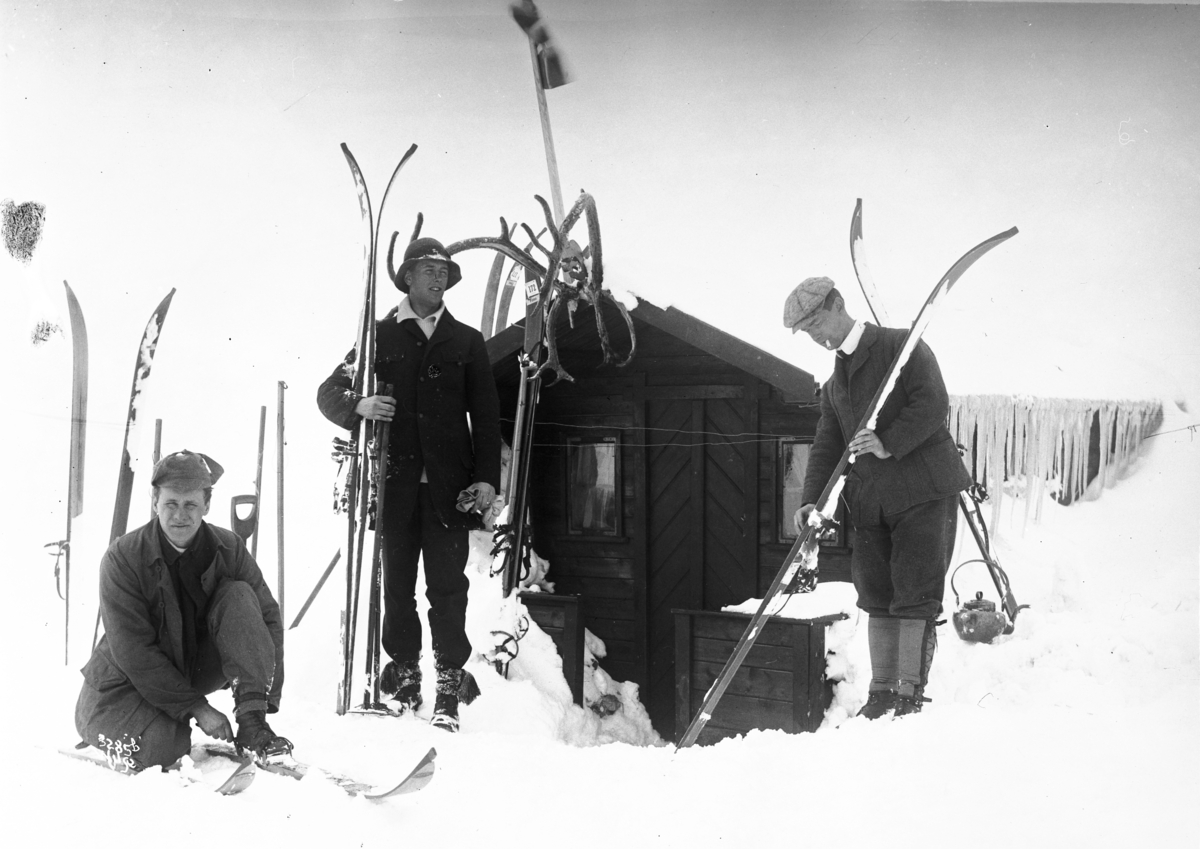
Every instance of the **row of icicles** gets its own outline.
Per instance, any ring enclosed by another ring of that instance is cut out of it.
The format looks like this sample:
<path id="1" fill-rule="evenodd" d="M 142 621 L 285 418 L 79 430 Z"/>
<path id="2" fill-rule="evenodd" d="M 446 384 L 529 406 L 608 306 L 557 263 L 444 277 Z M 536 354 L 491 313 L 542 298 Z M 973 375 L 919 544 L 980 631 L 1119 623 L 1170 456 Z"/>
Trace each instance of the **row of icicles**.
<path id="1" fill-rule="evenodd" d="M 1006 481 L 1024 481 L 1025 521 L 1040 519 L 1044 493 L 1053 492 L 1061 503 L 1069 504 L 1088 493 L 1088 497 L 1121 478 L 1145 448 L 1144 440 L 1158 428 L 1162 420 L 1162 405 L 1155 401 L 1108 401 L 986 395 L 950 397 L 950 428 L 955 441 L 966 448 L 965 461 L 975 477 L 991 494 L 991 526 L 997 526 Z M 1095 428 L 1099 431 L 1098 470 L 1089 480 L 1089 450 Z"/>

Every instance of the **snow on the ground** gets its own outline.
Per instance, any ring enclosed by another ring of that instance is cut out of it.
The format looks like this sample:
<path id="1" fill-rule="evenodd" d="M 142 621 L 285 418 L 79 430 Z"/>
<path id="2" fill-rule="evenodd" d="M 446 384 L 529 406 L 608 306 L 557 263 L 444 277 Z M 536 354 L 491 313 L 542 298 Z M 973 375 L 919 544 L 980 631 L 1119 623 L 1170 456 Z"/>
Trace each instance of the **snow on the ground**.
<path id="1" fill-rule="evenodd" d="M 430 727 L 424 718 L 338 717 L 334 710 L 339 652 L 335 601 L 319 603 L 288 637 L 288 674 L 283 710 L 271 720 L 304 760 L 375 783 L 398 779 L 431 745 L 438 750 L 436 777 L 421 793 L 378 803 L 353 798 L 313 776 L 301 782 L 261 773 L 247 793 L 226 799 L 178 775 L 152 772 L 129 779 L 59 756 L 55 749 L 74 743 L 73 709 L 92 624 L 86 604 L 95 563 L 78 562 L 71 664 L 62 665 L 62 604 L 55 595 L 41 527 L 23 520 L 35 510 L 14 487 L 4 509 L 9 565 L 0 635 L 5 646 L 0 721 L 6 739 L 2 794 L 9 845 L 126 846 L 139 839 L 176 845 L 415 846 L 539 847 L 584 842 L 590 845 L 741 846 L 760 840 L 843 846 L 920 846 L 948 842 L 1007 847 L 1015 841 L 1058 846 L 1183 846 L 1197 830 L 1200 681 L 1198 618 L 1200 442 L 1189 417 L 1167 404 L 1166 420 L 1144 458 L 1099 499 L 1064 507 L 1048 501 L 1040 524 L 1025 523 L 1023 505 L 1011 498 L 994 536 L 1022 611 L 1014 634 L 987 645 L 963 643 L 944 625 L 924 712 L 895 722 L 845 718 L 861 703 L 867 683 L 865 633 L 846 586 L 828 585 L 784 611 L 798 615 L 852 611 L 830 634 L 845 681 L 823 729 L 807 736 L 760 731 L 710 747 L 676 751 L 648 731 L 632 685 L 599 677 L 597 692 L 619 692 L 624 708 L 607 719 L 572 705 L 548 637 L 532 627 L 506 681 L 483 662 L 471 663 L 484 695 L 462 711 L 462 731 L 455 736 Z M 477 553 L 472 565 L 472 637 L 477 640 L 496 624 L 500 596 Z M 994 595 L 983 567 L 967 565 L 956 579 L 960 598 Z M 954 564 L 977 556 L 964 529 Z M 315 537 L 289 542 L 290 551 L 326 545 Z M 214 705 L 229 710 L 228 694 L 215 695 Z M 13 459 L 22 471 L 36 464 L 26 457 Z M 427 674 L 425 716 L 434 694 Z M 324 593 L 343 592 L 334 578 Z M 946 616 L 956 607 L 948 588 Z"/>

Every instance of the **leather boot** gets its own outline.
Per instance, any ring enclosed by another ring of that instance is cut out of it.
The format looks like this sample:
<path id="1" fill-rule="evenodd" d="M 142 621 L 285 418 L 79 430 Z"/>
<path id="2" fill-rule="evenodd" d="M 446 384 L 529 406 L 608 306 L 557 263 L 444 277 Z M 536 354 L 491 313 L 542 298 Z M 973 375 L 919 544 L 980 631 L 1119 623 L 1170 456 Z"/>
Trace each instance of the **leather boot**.
<path id="1" fill-rule="evenodd" d="M 380 675 L 380 691 L 390 698 L 389 706 L 401 714 L 418 710 L 423 702 L 421 691 L 422 676 L 418 661 L 397 662 L 393 660 L 387 663 Z"/>
<path id="2" fill-rule="evenodd" d="M 471 673 L 461 669 L 439 669 L 437 673 L 438 678 L 434 714 L 430 721 L 432 725 L 454 733 L 459 729 L 458 707 L 460 703 L 469 705 L 481 693 Z"/>

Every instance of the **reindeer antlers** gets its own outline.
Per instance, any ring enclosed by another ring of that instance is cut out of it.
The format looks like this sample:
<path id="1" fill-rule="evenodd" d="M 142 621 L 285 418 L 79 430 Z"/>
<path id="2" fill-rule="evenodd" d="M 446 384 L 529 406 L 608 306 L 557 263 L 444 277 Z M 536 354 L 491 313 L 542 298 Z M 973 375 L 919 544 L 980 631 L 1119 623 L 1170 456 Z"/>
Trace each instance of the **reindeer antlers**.
<path id="1" fill-rule="evenodd" d="M 451 255 L 467 250 L 481 248 L 488 248 L 498 251 L 518 263 L 532 272 L 540 279 L 545 277 L 547 269 L 543 267 L 528 253 L 517 246 L 511 239 L 511 231 L 504 218 L 500 216 L 500 224 L 501 232 L 499 237 L 480 237 L 459 241 L 447 246 L 447 252 Z"/>
<path id="2" fill-rule="evenodd" d="M 388 274 L 394 285 L 397 283 L 398 270 L 394 266 L 393 261 L 395 244 L 399 235 L 399 231 L 394 231 L 390 240 L 387 257 L 387 266 Z M 409 240 L 410 243 L 418 238 L 423 225 L 423 214 L 418 212 L 414 228 L 411 236 Z"/>
<path id="3" fill-rule="evenodd" d="M 636 350 L 636 336 L 632 319 L 625 307 L 603 288 L 603 269 L 599 222 L 595 201 L 588 193 L 582 191 L 559 227 L 555 223 L 549 204 L 539 194 L 533 197 L 543 211 L 552 243 L 550 249 L 543 245 L 528 224 L 520 224 L 530 240 L 529 250 L 521 250 L 512 240 L 513 230 L 504 218 L 500 218 L 500 235 L 496 237 L 481 237 L 463 240 L 446 247 L 450 255 L 471 249 L 488 248 L 499 252 L 526 268 L 538 278 L 540 293 L 536 316 L 543 316 L 547 359 L 538 370 L 539 374 L 550 371 L 559 379 L 575 380 L 562 366 L 558 353 L 555 324 L 563 302 L 582 299 L 593 305 L 604 363 L 614 363 L 619 367 L 627 365 L 632 359 Z M 628 355 L 621 360 L 613 351 L 601 309 L 604 297 L 612 302 L 620 312 L 628 327 L 631 345 Z M 572 261 L 568 249 L 574 244 L 566 237 L 582 216 L 587 224 L 591 267 Z M 557 279 L 564 264 L 564 253 L 571 264 L 571 274 L 579 282 L 568 285 Z M 547 263 L 544 268 L 529 252 L 535 247 L 545 255 Z M 392 250 L 390 246 L 388 259 L 389 273 L 396 279 L 392 267 Z"/>

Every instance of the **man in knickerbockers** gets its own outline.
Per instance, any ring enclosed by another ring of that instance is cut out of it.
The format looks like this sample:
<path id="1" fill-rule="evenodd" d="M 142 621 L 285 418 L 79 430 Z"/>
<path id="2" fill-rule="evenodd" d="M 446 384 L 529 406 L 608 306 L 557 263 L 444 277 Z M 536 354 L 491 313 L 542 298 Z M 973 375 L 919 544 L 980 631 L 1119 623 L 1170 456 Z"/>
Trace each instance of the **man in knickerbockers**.
<path id="1" fill-rule="evenodd" d="M 936 646 L 935 624 L 942 610 L 945 576 L 951 559 L 956 529 L 958 494 L 972 483 L 948 430 L 948 395 L 934 354 L 925 342 L 919 342 L 880 411 L 875 429 L 857 429 L 906 336 L 906 332 L 857 321 L 847 313 L 843 297 L 828 277 L 811 277 L 800 283 L 785 301 L 784 324 L 837 354 L 833 374 L 820 390 L 821 415 L 809 459 L 796 526 L 802 528 L 847 446 L 855 455 L 844 489 L 853 547 L 851 570 L 860 608 L 868 614 L 868 637 L 872 674 L 867 701 L 860 713 L 869 719 L 920 712 Z"/>

